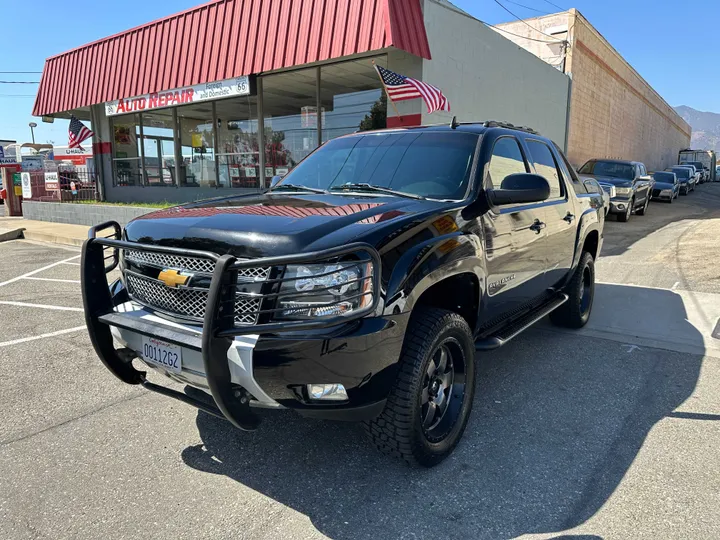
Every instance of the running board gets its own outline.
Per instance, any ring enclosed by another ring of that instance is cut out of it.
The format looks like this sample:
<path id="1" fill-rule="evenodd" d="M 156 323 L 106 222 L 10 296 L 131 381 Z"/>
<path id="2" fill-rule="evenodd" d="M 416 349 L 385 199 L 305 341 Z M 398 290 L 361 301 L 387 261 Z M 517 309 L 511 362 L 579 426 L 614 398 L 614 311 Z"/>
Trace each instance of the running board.
<path id="1" fill-rule="evenodd" d="M 480 339 L 475 342 L 475 349 L 478 351 L 486 351 L 495 349 L 500 347 L 537 322 L 566 302 L 569 297 L 563 293 L 559 293 L 536 309 L 510 323 L 508 326 L 502 328 L 495 334 Z"/>

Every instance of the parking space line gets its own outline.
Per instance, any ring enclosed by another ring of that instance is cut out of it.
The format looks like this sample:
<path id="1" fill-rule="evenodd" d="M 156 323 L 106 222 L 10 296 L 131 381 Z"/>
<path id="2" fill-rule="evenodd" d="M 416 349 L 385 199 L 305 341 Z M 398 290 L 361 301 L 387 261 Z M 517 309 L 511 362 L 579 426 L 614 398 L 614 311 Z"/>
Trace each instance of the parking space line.
<path id="1" fill-rule="evenodd" d="M 85 329 L 85 325 L 77 327 L 71 328 L 43 334 L 37 336 L 33 336 L 4 342 L 0 342 L 0 348 L 19 344 L 27 342 L 51 337 L 55 337 L 61 335 L 79 331 Z"/>
<path id="2" fill-rule="evenodd" d="M 44 281 L 55 282 L 72 283 L 76 284 L 80 284 L 81 282 L 80 280 L 60 279 L 53 278 L 31 277 L 25 277 L 21 279 L 30 280 Z"/>
<path id="3" fill-rule="evenodd" d="M 77 255 L 72 257 L 71 257 L 32 271 L 22 275 L 0 283 L 0 287 L 16 282 L 20 280 L 41 272 L 62 264 L 72 261 L 81 257 L 81 255 Z"/>
<path id="4" fill-rule="evenodd" d="M 59 306 L 40 304 L 12 301 L 0 301 L 0 305 L 8 305 L 22 307 L 27 307 L 45 309 L 51 310 L 70 311 L 81 312 L 85 311 L 82 308 Z"/>
<path id="5" fill-rule="evenodd" d="M 64 262 L 61 264 L 77 266 L 81 266 L 81 264 L 80 263 L 72 262 Z"/>

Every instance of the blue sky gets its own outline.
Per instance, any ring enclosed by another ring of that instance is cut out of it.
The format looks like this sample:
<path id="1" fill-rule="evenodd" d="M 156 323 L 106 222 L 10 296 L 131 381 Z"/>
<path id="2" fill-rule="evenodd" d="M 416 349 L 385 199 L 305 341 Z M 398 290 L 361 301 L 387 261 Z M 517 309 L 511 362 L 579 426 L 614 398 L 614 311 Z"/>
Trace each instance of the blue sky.
<path id="1" fill-rule="evenodd" d="M 554 4 L 563 8 L 576 7 L 671 105 L 688 105 L 700 110 L 720 112 L 720 77 L 715 68 L 720 33 L 716 30 L 720 15 L 720 2 L 716 0 L 698 0 L 692 3 L 664 0 L 578 0 L 570 4 L 563 0 L 551 0 Z M 122 4 L 82 0 L 74 0 L 71 10 L 66 3 L 47 0 L 35 0 L 32 11 L 41 14 L 44 23 L 33 31 L 25 24 L 3 25 L 3 53 L 0 60 L 0 71 L 41 71 L 46 57 L 196 5 L 201 0 L 174 0 L 170 2 L 148 2 L 144 0 L 125 0 Z M 38 85 L 26 84 L 0 84 L 0 139 L 31 140 L 28 122 L 37 121 L 36 142 L 54 141 L 56 145 L 67 145 L 67 121 L 58 121 L 54 124 L 45 124 L 31 116 L 33 97 Z M 494 0 L 452 0 L 455 4 L 476 17 L 491 24 L 513 20 Z M 560 10 L 546 0 L 500 0 L 517 15 L 526 18 Z M 0 74 L 0 81 L 39 81 L 40 74 Z M 682 11 L 691 13 L 691 17 L 680 23 Z M 677 76 L 683 68 L 689 69 L 687 75 Z"/>

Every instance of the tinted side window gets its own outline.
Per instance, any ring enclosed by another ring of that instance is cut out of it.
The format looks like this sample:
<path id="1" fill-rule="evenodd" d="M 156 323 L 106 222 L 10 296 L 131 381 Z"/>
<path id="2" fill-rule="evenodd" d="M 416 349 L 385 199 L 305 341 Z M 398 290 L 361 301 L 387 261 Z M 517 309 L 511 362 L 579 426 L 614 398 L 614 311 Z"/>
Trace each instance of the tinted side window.
<path id="1" fill-rule="evenodd" d="M 490 184 L 493 188 L 500 189 L 503 179 L 512 174 L 528 172 L 520 146 L 517 140 L 513 137 L 502 137 L 497 140 L 494 145 L 489 167 Z"/>
<path id="2" fill-rule="evenodd" d="M 569 183 L 571 184 L 577 195 L 588 193 L 583 183 L 579 179 L 572 166 L 558 146 L 554 143 L 557 154 L 561 157 L 560 167 L 566 178 L 570 179 Z"/>
<path id="3" fill-rule="evenodd" d="M 544 177 L 548 182 L 550 186 L 550 194 L 549 198 L 557 198 L 563 195 L 560 178 L 560 173 L 558 170 L 557 165 L 550 149 L 547 145 L 539 141 L 530 140 L 526 140 L 526 142 L 531 158 L 534 163 L 537 173 Z"/>

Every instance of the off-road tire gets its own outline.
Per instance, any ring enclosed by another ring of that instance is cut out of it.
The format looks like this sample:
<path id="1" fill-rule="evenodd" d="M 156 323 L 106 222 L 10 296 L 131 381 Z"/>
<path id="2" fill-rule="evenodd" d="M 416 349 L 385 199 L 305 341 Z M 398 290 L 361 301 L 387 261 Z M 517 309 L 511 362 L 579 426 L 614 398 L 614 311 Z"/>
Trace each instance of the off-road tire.
<path id="1" fill-rule="evenodd" d="M 365 430 L 377 449 L 389 456 L 401 458 L 412 466 L 432 467 L 443 461 L 457 445 L 465 429 L 473 404 L 475 385 L 475 350 L 472 332 L 464 318 L 457 314 L 443 309 L 418 307 L 413 312 L 407 328 L 399 363 L 399 372 L 382 413 L 376 418 L 364 423 Z M 438 346 L 449 337 L 454 338 L 460 345 L 464 354 L 465 370 L 465 381 L 464 395 L 457 419 L 445 437 L 438 442 L 430 442 L 423 429 L 420 414 L 422 386 L 429 364 Z"/>
<path id="2" fill-rule="evenodd" d="M 578 265 L 569 284 L 565 287 L 564 292 L 569 296 L 568 301 L 552 312 L 551 311 L 550 318 L 551 322 L 557 326 L 576 329 L 582 328 L 588 321 L 591 313 L 594 296 L 595 275 L 594 258 L 588 251 L 583 252 Z M 590 281 L 590 292 L 589 305 L 584 309 L 582 302 L 584 289 L 583 278 L 587 269 L 589 273 Z"/>

